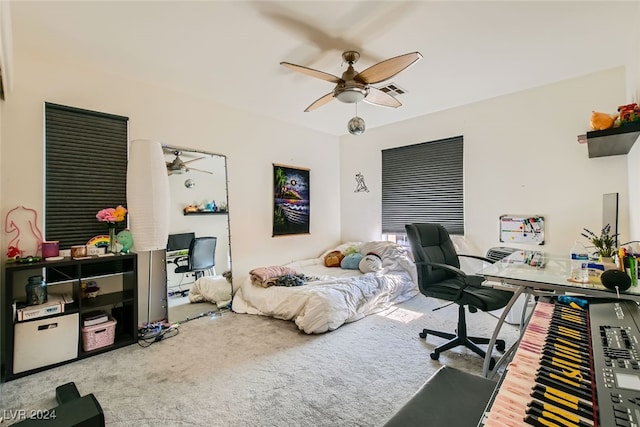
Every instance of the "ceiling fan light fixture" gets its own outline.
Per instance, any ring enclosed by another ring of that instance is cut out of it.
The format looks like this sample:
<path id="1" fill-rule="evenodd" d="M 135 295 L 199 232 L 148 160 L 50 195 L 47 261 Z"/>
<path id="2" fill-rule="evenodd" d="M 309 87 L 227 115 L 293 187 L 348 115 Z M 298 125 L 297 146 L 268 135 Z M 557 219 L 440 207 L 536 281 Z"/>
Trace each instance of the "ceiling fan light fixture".
<path id="1" fill-rule="evenodd" d="M 337 85 L 334 91 L 334 96 L 340 101 L 344 103 L 356 103 L 362 101 L 368 94 L 369 90 L 367 85 L 363 83 L 353 80 L 349 81 L 345 81 Z"/>
<path id="2" fill-rule="evenodd" d="M 367 93 L 366 89 L 357 87 L 350 88 L 345 88 L 335 93 L 335 97 L 340 101 L 344 103 L 356 103 L 362 101 L 366 97 Z"/>

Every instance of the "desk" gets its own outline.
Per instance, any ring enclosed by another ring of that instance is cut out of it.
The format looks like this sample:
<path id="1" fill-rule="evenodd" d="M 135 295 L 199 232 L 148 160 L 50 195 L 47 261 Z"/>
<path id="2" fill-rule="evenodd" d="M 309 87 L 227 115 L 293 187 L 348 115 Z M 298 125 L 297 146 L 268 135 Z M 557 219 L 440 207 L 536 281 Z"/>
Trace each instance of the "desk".
<path id="1" fill-rule="evenodd" d="M 488 378 L 491 354 L 499 332 L 509 311 L 519 296 L 524 293 L 535 295 L 543 294 L 548 295 L 574 294 L 606 298 L 616 298 L 616 293 L 606 288 L 599 283 L 580 284 L 571 282 L 567 280 L 570 275 L 570 257 L 555 256 L 542 253 L 538 259 L 543 263 L 540 267 L 528 265 L 524 260 L 529 259 L 531 251 L 517 251 L 501 260 L 481 270 L 478 274 L 485 277 L 486 281 L 483 285 L 514 291 L 513 296 L 505 308 L 490 340 L 483 366 L 483 376 Z M 619 294 L 621 299 L 640 301 L 640 285 Z M 496 369 L 504 362 L 503 358 L 508 357 L 516 342 L 495 365 Z"/>

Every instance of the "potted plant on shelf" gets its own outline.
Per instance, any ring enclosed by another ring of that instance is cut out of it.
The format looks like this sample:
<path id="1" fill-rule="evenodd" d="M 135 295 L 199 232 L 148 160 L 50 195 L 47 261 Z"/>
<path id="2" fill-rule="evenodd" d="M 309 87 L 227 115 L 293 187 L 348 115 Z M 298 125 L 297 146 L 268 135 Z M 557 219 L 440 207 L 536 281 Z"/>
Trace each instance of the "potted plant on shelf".
<path id="1" fill-rule="evenodd" d="M 589 240 L 595 248 L 595 255 L 597 255 L 600 261 L 604 263 L 613 263 L 612 257 L 616 254 L 617 238 L 618 234 L 610 234 L 611 228 L 609 224 L 602 228 L 599 236 L 586 228 L 582 229 L 586 232 L 580 234 Z"/>

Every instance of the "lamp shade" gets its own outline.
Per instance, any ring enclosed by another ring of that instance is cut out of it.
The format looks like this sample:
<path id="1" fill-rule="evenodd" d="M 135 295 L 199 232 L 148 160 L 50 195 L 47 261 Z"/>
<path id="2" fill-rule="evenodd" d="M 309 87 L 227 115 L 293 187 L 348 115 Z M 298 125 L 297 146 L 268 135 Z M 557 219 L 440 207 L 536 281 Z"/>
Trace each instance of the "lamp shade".
<path id="1" fill-rule="evenodd" d="M 127 168 L 127 204 L 131 232 L 134 246 L 137 251 L 152 251 L 166 248 L 169 229 L 169 183 L 164 156 L 161 144 L 156 141 L 139 139 L 131 141 L 129 149 L 129 156 Z"/>

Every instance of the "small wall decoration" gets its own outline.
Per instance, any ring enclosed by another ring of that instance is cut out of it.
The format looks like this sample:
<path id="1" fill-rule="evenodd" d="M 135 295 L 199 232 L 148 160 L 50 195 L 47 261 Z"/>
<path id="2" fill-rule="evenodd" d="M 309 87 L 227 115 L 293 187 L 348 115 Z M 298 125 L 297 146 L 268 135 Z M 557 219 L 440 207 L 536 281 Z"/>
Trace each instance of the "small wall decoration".
<path id="1" fill-rule="evenodd" d="M 500 215 L 500 242 L 515 243 L 524 243 L 544 245 L 544 218 L 540 216 L 514 215 Z"/>
<path id="2" fill-rule="evenodd" d="M 37 210 L 20 205 L 8 211 L 5 217 L 5 222 L 4 231 L 8 234 L 10 239 L 7 250 L 7 257 L 11 259 L 33 257 L 41 253 L 41 246 L 44 239 L 38 225 L 38 215 Z"/>
<path id="3" fill-rule="evenodd" d="M 308 234 L 310 221 L 309 169 L 300 168 L 286 165 L 273 164 L 273 198 L 274 202 L 273 211 L 273 236 L 277 236 L 297 234 Z"/>
<path id="4" fill-rule="evenodd" d="M 356 188 L 353 192 L 369 192 L 369 190 L 366 185 L 364 181 L 364 177 L 360 172 L 355 175 L 355 179 L 357 184 Z"/>

